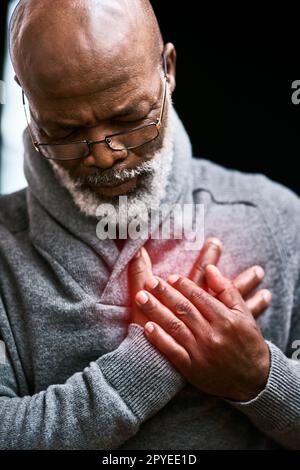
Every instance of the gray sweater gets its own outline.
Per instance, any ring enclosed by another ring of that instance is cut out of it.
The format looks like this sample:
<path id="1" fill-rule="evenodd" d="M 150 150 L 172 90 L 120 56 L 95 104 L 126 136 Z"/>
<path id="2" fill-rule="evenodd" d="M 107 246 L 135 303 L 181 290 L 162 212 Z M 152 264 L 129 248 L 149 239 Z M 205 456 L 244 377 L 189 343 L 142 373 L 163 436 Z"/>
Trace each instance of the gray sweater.
<path id="1" fill-rule="evenodd" d="M 25 134 L 25 173 L 29 185 L 26 189 L 0 198 L 0 339 L 5 343 L 6 353 L 0 364 L 0 449 L 264 449 L 276 447 L 300 448 L 300 362 L 291 359 L 293 342 L 300 339 L 300 284 L 299 280 L 300 252 L 300 201 L 294 193 L 261 175 L 247 174 L 225 169 L 203 159 L 193 159 L 189 139 L 175 112 L 174 162 L 165 203 L 203 203 L 205 208 L 205 237 L 213 235 L 224 241 L 225 249 L 219 268 L 231 278 L 250 265 L 261 264 L 267 272 L 263 285 L 274 293 L 272 305 L 258 320 L 271 351 L 271 370 L 266 388 L 252 402 L 234 403 L 206 395 L 188 384 L 165 358 L 148 342 L 140 326 L 131 322 L 127 272 L 127 264 L 141 245 L 145 244 L 153 261 L 154 273 L 164 277 L 173 272 L 188 273 L 197 255 L 196 251 L 185 251 L 181 240 L 128 240 L 120 253 L 113 240 L 100 241 L 96 236 L 96 219 L 81 215 L 65 188 L 60 185 L 48 163 L 33 151 L 27 134 Z"/>

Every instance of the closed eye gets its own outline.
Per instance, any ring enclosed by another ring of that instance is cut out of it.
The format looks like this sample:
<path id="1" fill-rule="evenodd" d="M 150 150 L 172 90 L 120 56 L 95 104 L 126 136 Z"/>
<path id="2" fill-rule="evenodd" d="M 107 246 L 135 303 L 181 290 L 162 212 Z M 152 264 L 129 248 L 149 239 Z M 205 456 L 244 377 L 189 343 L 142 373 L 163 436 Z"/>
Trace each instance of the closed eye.
<path id="1" fill-rule="evenodd" d="M 114 121 L 114 123 L 116 126 L 133 127 L 138 127 L 144 125 L 142 124 L 146 124 L 146 121 L 150 121 L 151 120 L 148 116 L 145 116 L 145 117 L 133 120 L 119 121 L 120 120 Z"/>
<path id="2" fill-rule="evenodd" d="M 129 129 L 142 126 L 148 122 L 153 120 L 149 115 L 154 111 L 155 107 L 154 105 L 145 116 L 143 116 L 136 119 L 125 119 L 124 115 L 124 120 L 116 119 L 112 119 L 112 123 L 117 127 L 122 127 L 122 131 L 126 129 L 123 128 L 127 128 Z M 63 136 L 56 137 L 52 140 L 60 144 L 63 141 L 67 140 L 69 141 L 84 140 L 84 137 L 78 137 L 79 132 L 82 136 L 84 133 L 84 128 L 72 130 Z M 117 128 L 116 131 L 117 133 Z"/>
<path id="3" fill-rule="evenodd" d="M 122 120 L 120 117 L 116 116 L 117 117 L 111 120 L 115 123 L 123 125 L 130 124 L 130 125 L 134 124 L 139 125 L 143 125 L 144 121 L 151 120 L 152 120 L 151 115 L 157 108 L 157 104 L 155 102 L 151 107 L 147 113 L 140 117 L 136 118 L 130 118 L 130 114 L 124 115 Z"/>
<path id="4" fill-rule="evenodd" d="M 130 125 L 134 124 L 138 124 L 142 125 L 144 121 L 149 120 L 151 120 L 150 115 L 152 111 L 153 113 L 153 109 L 151 109 L 147 114 L 141 117 L 133 119 L 127 118 L 126 120 L 125 118 L 121 120 L 122 119 L 115 119 L 112 121 L 116 124 L 120 124 L 123 125 L 130 124 Z"/>
<path id="5" fill-rule="evenodd" d="M 72 140 L 81 140 L 83 139 L 78 139 L 78 132 L 79 131 L 75 130 L 71 132 L 67 134 L 66 134 L 63 136 L 57 137 L 54 139 L 52 139 L 56 141 L 54 142 L 60 143 L 61 141 L 68 140 L 68 141 Z M 75 136 L 77 136 L 76 139 L 75 138 Z M 73 137 L 74 135 L 74 139 Z"/>

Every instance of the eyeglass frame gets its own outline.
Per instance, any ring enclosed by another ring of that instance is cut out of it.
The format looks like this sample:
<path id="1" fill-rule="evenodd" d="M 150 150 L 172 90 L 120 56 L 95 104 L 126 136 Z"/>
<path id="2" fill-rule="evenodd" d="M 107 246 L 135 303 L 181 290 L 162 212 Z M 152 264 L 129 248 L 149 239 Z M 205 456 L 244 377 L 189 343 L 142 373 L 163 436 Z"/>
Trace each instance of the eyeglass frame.
<path id="1" fill-rule="evenodd" d="M 48 160 L 68 161 L 88 158 L 92 152 L 93 144 L 99 144 L 106 143 L 111 150 L 116 151 L 131 150 L 147 144 L 155 140 L 159 137 L 165 107 L 168 77 L 167 70 L 167 62 L 165 53 L 163 51 L 162 55 L 164 72 L 164 84 L 162 104 L 159 117 L 155 120 L 145 125 L 136 127 L 125 132 L 119 132 L 105 136 L 104 139 L 98 141 L 88 140 L 71 141 L 60 143 L 56 143 L 50 144 L 36 141 L 30 126 L 25 100 L 25 93 L 22 88 L 22 99 L 25 116 L 30 136 L 34 149 L 44 158 Z M 148 128 L 151 126 L 155 126 L 157 130 L 157 135 L 151 140 L 135 146 L 125 147 L 122 149 L 116 149 L 111 146 L 110 139 L 117 136 L 129 134 L 136 131 Z M 71 144 L 87 144 L 89 151 L 88 155 L 72 158 L 64 159 L 50 158 L 45 156 L 40 150 L 40 146 L 58 146 L 69 145 Z"/>

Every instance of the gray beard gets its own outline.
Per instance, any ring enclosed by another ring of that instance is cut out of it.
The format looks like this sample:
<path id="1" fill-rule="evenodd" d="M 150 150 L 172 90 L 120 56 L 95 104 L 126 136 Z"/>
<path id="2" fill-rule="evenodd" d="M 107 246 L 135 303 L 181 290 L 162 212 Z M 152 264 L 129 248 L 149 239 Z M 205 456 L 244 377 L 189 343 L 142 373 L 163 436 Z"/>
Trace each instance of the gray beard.
<path id="1" fill-rule="evenodd" d="M 133 169 L 125 170 L 120 170 L 112 169 L 99 172 L 95 175 L 80 177 L 75 180 L 69 174 L 69 172 L 60 166 L 54 160 L 48 160 L 55 174 L 62 185 L 69 191 L 75 204 L 85 216 L 115 218 L 117 213 L 117 223 L 119 227 L 123 225 L 122 221 L 126 219 L 126 225 L 135 218 L 145 218 L 145 207 L 149 210 L 158 210 L 161 202 L 164 199 L 173 161 L 174 153 L 173 115 L 172 110 L 173 105 L 170 93 L 167 96 L 166 109 L 167 117 L 162 147 L 151 155 L 146 156 L 148 161 L 145 161 Z M 127 197 L 127 207 L 119 204 L 119 197 L 103 197 L 97 194 L 90 188 L 85 186 L 87 183 L 96 184 L 107 184 L 115 182 L 125 181 L 139 175 L 139 187 L 129 193 L 122 195 Z M 126 209 L 126 214 L 122 213 Z"/>

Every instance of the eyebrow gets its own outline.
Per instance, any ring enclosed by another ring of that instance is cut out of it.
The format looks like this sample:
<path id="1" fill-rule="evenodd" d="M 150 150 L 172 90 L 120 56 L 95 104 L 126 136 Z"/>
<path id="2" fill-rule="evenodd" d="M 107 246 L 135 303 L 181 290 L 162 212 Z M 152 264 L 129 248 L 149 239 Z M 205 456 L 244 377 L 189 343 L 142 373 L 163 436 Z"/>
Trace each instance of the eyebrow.
<path id="1" fill-rule="evenodd" d="M 52 132 L 56 132 L 60 130 L 76 130 L 81 129 L 85 127 L 83 124 L 74 124 L 68 123 L 65 121 L 57 121 L 50 123 L 53 125 Z M 121 117 L 128 115 L 128 116 L 134 113 L 137 113 L 142 111 L 137 108 L 139 107 L 139 103 L 133 103 L 124 108 L 116 113 L 116 114 L 107 119 L 109 120 L 115 120 Z M 154 108 L 157 103 L 158 102 L 154 102 L 150 107 L 142 117 L 141 115 L 141 119 L 149 114 Z"/>

